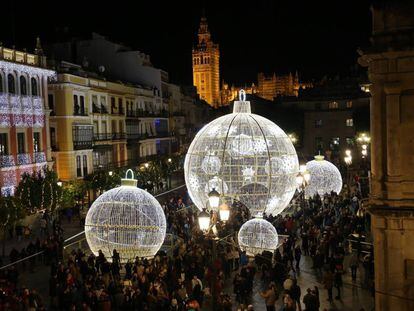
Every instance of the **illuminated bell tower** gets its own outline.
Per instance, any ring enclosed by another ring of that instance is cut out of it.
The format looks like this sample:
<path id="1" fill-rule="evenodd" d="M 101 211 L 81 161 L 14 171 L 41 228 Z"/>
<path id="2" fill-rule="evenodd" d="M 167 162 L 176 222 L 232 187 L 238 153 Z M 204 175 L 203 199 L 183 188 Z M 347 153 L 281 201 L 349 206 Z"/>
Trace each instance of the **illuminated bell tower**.
<path id="1" fill-rule="evenodd" d="M 192 49 L 193 72 L 193 84 L 196 86 L 198 95 L 212 106 L 216 108 L 221 105 L 220 98 L 220 89 L 219 56 L 219 48 L 218 44 L 212 43 L 211 36 L 208 26 L 206 17 L 203 15 L 201 19 L 198 34 L 198 41 L 196 47 Z"/>

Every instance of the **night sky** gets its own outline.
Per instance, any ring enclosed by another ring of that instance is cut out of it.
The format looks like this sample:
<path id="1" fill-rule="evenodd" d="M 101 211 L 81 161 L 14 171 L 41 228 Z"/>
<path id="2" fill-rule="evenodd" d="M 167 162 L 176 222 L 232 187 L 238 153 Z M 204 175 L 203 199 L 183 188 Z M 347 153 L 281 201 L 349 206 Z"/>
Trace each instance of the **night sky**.
<path id="1" fill-rule="evenodd" d="M 124 43 L 149 54 L 155 66 L 168 71 L 173 82 L 185 84 L 192 84 L 191 57 L 191 49 L 196 40 L 196 34 L 202 10 L 204 6 L 214 41 L 220 44 L 221 60 L 221 78 L 231 83 L 240 84 L 256 80 L 258 71 L 283 73 L 298 70 L 302 78 L 307 80 L 320 78 L 324 75 L 347 74 L 351 66 L 356 64 L 357 55 L 356 48 L 368 45 L 371 28 L 370 0 L 328 1 L 291 0 L 221 1 L 157 1 L 153 0 L 117 1 L 30 1 L 24 6 L 15 4 L 13 0 L 3 3 L 0 33 L 0 40 L 4 45 L 33 50 L 36 36 L 40 36 L 44 44 L 62 40 L 66 36 L 86 36 L 93 31 L 107 36 L 115 41 Z"/>

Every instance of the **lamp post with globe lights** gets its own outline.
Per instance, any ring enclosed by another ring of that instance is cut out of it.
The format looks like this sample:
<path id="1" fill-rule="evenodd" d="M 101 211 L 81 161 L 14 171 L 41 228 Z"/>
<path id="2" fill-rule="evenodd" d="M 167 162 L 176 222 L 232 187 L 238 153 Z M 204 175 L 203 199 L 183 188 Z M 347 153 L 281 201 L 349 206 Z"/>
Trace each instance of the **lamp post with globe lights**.
<path id="1" fill-rule="evenodd" d="M 230 209 L 226 203 L 220 204 L 220 193 L 213 188 L 208 195 L 208 203 L 212 211 L 209 215 L 205 208 L 198 214 L 198 222 L 200 230 L 203 232 L 206 239 L 209 240 L 212 245 L 212 274 L 213 272 L 212 279 L 211 289 L 212 299 L 212 309 L 215 310 L 216 303 L 217 297 L 215 282 L 217 278 L 217 274 L 215 262 L 217 259 L 217 246 L 220 240 L 216 233 L 216 230 L 210 230 L 214 227 L 215 229 L 215 223 L 212 223 L 212 216 L 214 211 L 218 211 L 219 217 L 222 222 L 225 223 L 229 220 L 230 214 Z"/>
<path id="2" fill-rule="evenodd" d="M 300 205 L 302 209 L 304 207 L 305 199 L 305 189 L 307 186 L 309 182 L 310 178 L 310 174 L 308 170 L 306 169 L 306 165 L 300 165 L 299 170 L 299 172 L 296 177 L 296 181 L 298 188 L 298 189 L 300 192 Z"/>

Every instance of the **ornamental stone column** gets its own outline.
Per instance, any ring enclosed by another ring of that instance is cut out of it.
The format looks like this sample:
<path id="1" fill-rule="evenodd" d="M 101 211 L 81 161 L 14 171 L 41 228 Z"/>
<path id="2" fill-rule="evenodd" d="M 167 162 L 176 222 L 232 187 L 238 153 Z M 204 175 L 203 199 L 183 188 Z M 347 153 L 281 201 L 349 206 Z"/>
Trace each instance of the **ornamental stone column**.
<path id="1" fill-rule="evenodd" d="M 360 51 L 359 63 L 368 68 L 368 76 L 370 80 L 371 104 L 371 161 L 372 179 L 369 211 L 371 215 L 375 265 L 375 310 L 396 310 L 403 311 L 414 310 L 414 2 L 396 1 L 389 3 L 378 1 L 372 8 L 373 20 L 372 45 Z"/>

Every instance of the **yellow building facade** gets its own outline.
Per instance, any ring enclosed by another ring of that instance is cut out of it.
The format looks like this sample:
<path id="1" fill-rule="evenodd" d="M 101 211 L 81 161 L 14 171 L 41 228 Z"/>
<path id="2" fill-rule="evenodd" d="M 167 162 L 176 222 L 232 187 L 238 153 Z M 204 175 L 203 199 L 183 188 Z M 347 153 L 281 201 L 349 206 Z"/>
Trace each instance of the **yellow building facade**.
<path id="1" fill-rule="evenodd" d="M 83 178 L 95 170 L 137 165 L 140 159 L 157 154 L 168 153 L 171 136 L 169 132 L 169 118 L 164 112 L 168 107 L 163 107 L 162 101 L 152 89 L 125 84 L 112 82 L 102 79 L 69 73 L 59 73 L 56 83 L 49 85 L 49 105 L 52 110 L 50 120 L 50 136 L 52 155 L 59 178 L 63 181 Z"/>
<path id="2" fill-rule="evenodd" d="M 219 60 L 220 56 L 218 44 L 213 43 L 210 32 L 208 28 L 207 19 L 203 16 L 201 19 L 198 35 L 198 42 L 195 48 L 194 47 L 192 53 L 193 75 L 193 83 L 196 88 L 200 98 L 204 100 L 215 108 L 221 106 L 220 89 L 220 77 Z"/>

